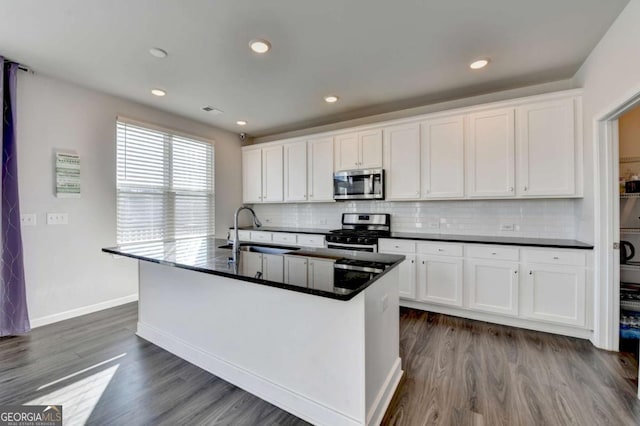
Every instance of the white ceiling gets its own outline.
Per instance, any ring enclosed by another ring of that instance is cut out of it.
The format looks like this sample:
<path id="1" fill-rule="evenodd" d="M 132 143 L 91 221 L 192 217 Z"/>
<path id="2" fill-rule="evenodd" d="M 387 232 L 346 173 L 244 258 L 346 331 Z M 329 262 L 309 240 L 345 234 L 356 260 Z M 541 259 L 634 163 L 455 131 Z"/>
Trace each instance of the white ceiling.
<path id="1" fill-rule="evenodd" d="M 245 131 L 255 137 L 368 115 L 373 107 L 379 112 L 571 77 L 629 0 L 297 0 L 51 0 L 0 0 L 0 54 L 28 65 L 40 73 L 64 79 L 234 131 Z M 270 39 L 273 50 L 262 57 L 251 52 L 247 43 L 254 38 Z M 467 67 L 471 59 L 491 57 L 491 65 L 482 71 L 472 71 Z M 168 59 L 156 59 L 147 52 L 153 45 L 169 51 Z M 150 95 L 150 88 L 164 88 L 169 94 L 162 99 Z M 341 96 L 338 104 L 325 104 L 323 96 L 331 93 Z M 217 117 L 201 110 L 207 104 L 225 111 Z M 242 129 L 234 123 L 243 118 L 250 123 Z"/>

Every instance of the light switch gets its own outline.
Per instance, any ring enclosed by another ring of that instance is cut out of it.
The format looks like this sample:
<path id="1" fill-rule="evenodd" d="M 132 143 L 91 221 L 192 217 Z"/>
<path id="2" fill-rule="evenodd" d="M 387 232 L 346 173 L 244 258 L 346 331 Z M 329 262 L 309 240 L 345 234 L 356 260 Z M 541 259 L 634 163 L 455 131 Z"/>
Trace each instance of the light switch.
<path id="1" fill-rule="evenodd" d="M 35 226 L 37 223 L 37 215 L 34 213 L 25 213 L 21 214 L 21 225 L 24 226 Z"/>
<path id="2" fill-rule="evenodd" d="M 68 213 L 47 213 L 47 225 L 67 225 L 68 223 Z"/>

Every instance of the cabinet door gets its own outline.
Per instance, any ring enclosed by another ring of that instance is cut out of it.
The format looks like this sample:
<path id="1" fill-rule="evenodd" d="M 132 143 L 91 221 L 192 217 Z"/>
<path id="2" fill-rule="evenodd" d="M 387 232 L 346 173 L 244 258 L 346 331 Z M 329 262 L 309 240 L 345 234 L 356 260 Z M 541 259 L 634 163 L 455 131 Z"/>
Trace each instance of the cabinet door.
<path id="1" fill-rule="evenodd" d="M 468 305 L 470 309 L 512 316 L 518 316 L 518 286 L 518 263 L 474 259 L 465 261 L 465 281 L 468 292 Z"/>
<path id="2" fill-rule="evenodd" d="M 406 259 L 400 264 L 399 269 L 400 280 L 399 285 L 399 297 L 405 299 L 415 300 L 416 296 L 416 254 L 405 254 Z"/>
<path id="3" fill-rule="evenodd" d="M 315 289 L 327 291 L 333 291 L 334 283 L 334 261 L 325 261 L 314 259 L 308 261 L 308 286 Z"/>
<path id="4" fill-rule="evenodd" d="M 262 183 L 263 187 L 262 194 L 262 202 L 279 202 L 283 201 L 283 146 L 275 146 L 262 149 L 262 160 L 263 176 Z"/>
<path id="5" fill-rule="evenodd" d="M 417 285 L 418 289 L 418 297 L 421 301 L 457 306 L 462 306 L 463 263 L 462 259 L 450 257 L 438 256 L 418 256 L 419 261 Z"/>
<path id="6" fill-rule="evenodd" d="M 422 164 L 422 198 L 460 198 L 464 196 L 464 116 L 456 116 L 447 118 L 428 121 L 421 124 Z"/>
<path id="7" fill-rule="evenodd" d="M 420 133 L 418 124 L 407 125 L 385 128 L 384 133 L 384 152 L 386 173 L 387 191 L 386 197 L 390 200 L 408 200 L 420 198 Z"/>
<path id="8" fill-rule="evenodd" d="M 306 257 L 294 256 L 284 256 L 284 282 L 287 284 L 303 287 L 307 287 L 308 283 L 308 277 L 307 266 L 308 260 Z"/>
<path id="9" fill-rule="evenodd" d="M 240 254 L 240 261 L 239 268 L 242 274 L 242 275 L 259 278 L 262 276 L 263 269 L 262 260 L 262 254 L 254 252 L 248 252 L 242 251 Z"/>
<path id="10" fill-rule="evenodd" d="M 253 149 L 251 150 L 244 150 L 242 153 L 243 197 L 243 203 L 258 203 L 262 201 L 262 153 L 261 149 Z"/>
<path id="11" fill-rule="evenodd" d="M 335 137 L 335 170 L 337 171 L 358 169 L 360 162 L 360 145 L 357 133 L 352 133 L 350 134 L 344 134 Z"/>
<path id="12" fill-rule="evenodd" d="M 362 169 L 377 168 L 381 168 L 383 163 L 382 152 L 383 141 L 381 128 L 369 131 L 358 133 L 360 155 L 358 168 Z"/>
<path id="13" fill-rule="evenodd" d="M 333 201 L 333 179 L 334 161 L 333 157 L 334 151 L 334 143 L 332 137 L 316 139 L 308 141 L 308 201 Z"/>
<path id="14" fill-rule="evenodd" d="M 307 201 L 307 147 L 306 143 L 298 143 L 284 145 L 284 188 L 285 190 L 284 201 Z"/>
<path id="15" fill-rule="evenodd" d="M 560 324 L 585 327 L 586 323 L 585 309 L 586 299 L 586 274 L 584 268 L 567 266 L 534 264 L 526 265 L 524 281 L 522 279 L 521 296 L 522 316 L 529 318 L 547 321 Z"/>
<path id="16" fill-rule="evenodd" d="M 284 258 L 282 255 L 262 254 L 262 270 L 264 279 L 276 282 L 284 282 Z"/>
<path id="17" fill-rule="evenodd" d="M 468 157 L 469 184 L 468 195 L 472 197 L 506 197 L 515 195 L 514 181 L 515 157 L 514 109 L 508 108 L 477 113 L 469 115 L 469 134 Z"/>
<path id="18" fill-rule="evenodd" d="M 518 107 L 518 140 L 517 145 L 518 167 L 518 195 L 525 196 L 546 196 L 575 195 L 575 161 L 574 104 L 573 99 L 544 102 Z"/>

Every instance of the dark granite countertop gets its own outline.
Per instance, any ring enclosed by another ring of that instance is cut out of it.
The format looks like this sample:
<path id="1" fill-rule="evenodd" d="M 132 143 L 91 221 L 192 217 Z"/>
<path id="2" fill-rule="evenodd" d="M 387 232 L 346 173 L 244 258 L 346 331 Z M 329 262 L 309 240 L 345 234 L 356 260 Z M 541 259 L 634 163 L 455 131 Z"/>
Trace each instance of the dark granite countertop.
<path id="1" fill-rule="evenodd" d="M 408 233 L 401 233 L 393 232 L 389 238 L 431 241 L 484 244 L 505 245 L 556 248 L 583 249 L 587 250 L 593 249 L 593 245 L 576 240 L 539 238 L 495 236 L 464 235 L 442 234 Z"/>
<path id="2" fill-rule="evenodd" d="M 261 263 L 255 261 L 259 252 L 241 251 L 238 267 L 228 264 L 228 260 L 232 253 L 226 240 L 202 237 L 166 241 L 129 244 L 101 249 L 104 252 L 129 257 L 136 259 L 217 275 L 288 290 L 341 300 L 349 300 L 364 290 L 403 260 L 405 256 L 385 254 L 315 248 L 305 248 L 287 247 L 270 244 L 244 243 L 240 246 L 256 246 L 270 252 L 269 256 L 283 257 L 283 265 L 286 256 L 301 257 L 311 261 L 324 261 L 323 265 L 329 268 L 327 282 L 316 282 L 310 288 L 305 277 L 298 280 L 291 278 L 285 283 L 282 273 L 278 276 L 262 278 Z M 286 253 L 273 253 L 273 248 L 291 250 Z M 358 269 L 369 268 L 366 272 Z"/>
<path id="3" fill-rule="evenodd" d="M 389 238 L 431 241 L 484 244 L 505 245 L 556 248 L 581 249 L 589 250 L 593 249 L 594 245 L 576 240 L 568 239 L 534 238 L 528 237 L 491 236 L 473 235 L 466 235 L 427 233 L 415 233 L 393 232 Z M 272 232 L 299 233 L 329 235 L 330 231 L 325 229 L 303 228 L 265 227 L 256 228 L 250 227 L 242 227 L 238 229 Z"/>

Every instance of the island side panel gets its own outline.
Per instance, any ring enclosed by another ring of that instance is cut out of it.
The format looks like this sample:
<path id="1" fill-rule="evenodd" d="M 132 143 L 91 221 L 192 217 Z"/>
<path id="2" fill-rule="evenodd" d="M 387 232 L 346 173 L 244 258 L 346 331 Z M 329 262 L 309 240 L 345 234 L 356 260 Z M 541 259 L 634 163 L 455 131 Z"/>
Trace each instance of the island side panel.
<path id="1" fill-rule="evenodd" d="M 138 335 L 222 378 L 314 424 L 353 425 L 365 423 L 365 341 L 364 292 L 349 301 L 342 301 L 270 287 L 239 280 L 146 262 L 140 262 L 140 298 Z"/>
<path id="2" fill-rule="evenodd" d="M 365 322 L 366 380 L 366 402 L 367 424 L 376 425 L 380 423 L 403 374 L 399 352 L 399 268 L 395 267 L 372 285 L 365 290 Z"/>

